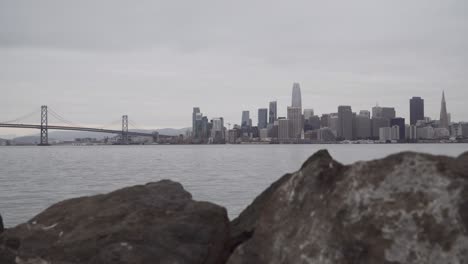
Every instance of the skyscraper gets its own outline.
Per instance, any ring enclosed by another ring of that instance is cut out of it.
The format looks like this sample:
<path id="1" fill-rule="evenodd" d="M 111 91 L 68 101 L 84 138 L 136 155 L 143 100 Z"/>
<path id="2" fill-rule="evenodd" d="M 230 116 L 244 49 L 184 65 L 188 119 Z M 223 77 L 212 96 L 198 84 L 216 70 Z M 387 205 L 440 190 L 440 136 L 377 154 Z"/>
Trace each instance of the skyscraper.
<path id="1" fill-rule="evenodd" d="M 394 107 L 382 107 L 382 117 L 384 118 L 391 119 L 396 117 L 396 112 Z"/>
<path id="2" fill-rule="evenodd" d="M 262 129 L 267 127 L 267 121 L 268 109 L 266 108 L 262 108 L 258 109 L 258 129 Z"/>
<path id="3" fill-rule="evenodd" d="M 195 113 L 195 117 L 194 126 L 192 132 L 192 138 L 195 143 L 201 143 L 202 134 L 203 126 L 203 117 L 202 113 Z"/>
<path id="4" fill-rule="evenodd" d="M 301 92 L 299 83 L 293 83 L 292 98 L 292 102 L 291 107 L 293 107 L 300 108 L 302 112 L 302 107 Z"/>
<path id="5" fill-rule="evenodd" d="M 352 111 L 351 106 L 339 106 L 338 109 L 338 129 L 337 133 L 338 137 L 344 139 L 348 140 L 352 140 L 353 138 L 353 115 Z"/>
<path id="6" fill-rule="evenodd" d="M 381 118 L 385 118 L 389 119 L 397 117 L 396 116 L 395 108 L 393 107 L 384 107 L 376 106 L 372 108 L 372 117 Z"/>
<path id="7" fill-rule="evenodd" d="M 329 127 L 333 132 L 336 138 L 337 136 L 338 138 L 339 122 L 338 113 L 331 113 L 328 118 L 329 126 Z"/>
<path id="8" fill-rule="evenodd" d="M 448 117 L 447 113 L 446 104 L 445 98 L 444 91 L 443 91 L 441 103 L 440 118 L 440 124 L 439 126 L 443 128 L 447 128 L 448 130 L 449 126 Z"/>
<path id="9" fill-rule="evenodd" d="M 212 143 L 220 144 L 221 143 L 225 143 L 225 136 L 224 121 L 222 117 L 218 118 L 213 118 L 211 122 L 212 123 L 211 132 Z"/>
<path id="10" fill-rule="evenodd" d="M 362 110 L 355 118 L 355 135 L 354 137 L 358 139 L 367 139 L 371 137 L 371 125 L 370 112 L 365 110 Z"/>
<path id="11" fill-rule="evenodd" d="M 321 119 L 320 117 L 321 121 L 321 127 L 330 127 L 329 121 L 330 117 L 330 114 L 322 114 Z"/>
<path id="12" fill-rule="evenodd" d="M 304 109 L 304 119 L 306 120 L 312 117 L 313 115 L 314 117 L 314 110 L 312 109 Z"/>
<path id="13" fill-rule="evenodd" d="M 359 115 L 360 116 L 364 116 L 370 119 L 371 118 L 370 111 L 366 110 L 360 110 Z"/>
<path id="14" fill-rule="evenodd" d="M 302 117 L 302 113 L 301 108 L 297 107 L 288 107 L 287 110 L 287 118 L 289 121 L 289 126 L 290 128 L 289 133 L 289 137 L 297 139 L 301 138 L 302 130 L 303 130 Z"/>
<path id="15" fill-rule="evenodd" d="M 410 125 L 414 125 L 416 124 L 418 120 L 424 120 L 424 100 L 420 97 L 412 97 L 410 100 Z"/>
<path id="16" fill-rule="evenodd" d="M 274 124 L 274 123 L 277 119 L 277 102 L 275 101 L 271 101 L 269 104 L 269 124 Z"/>
<path id="17" fill-rule="evenodd" d="M 244 111 L 242 112 L 241 127 L 250 127 L 251 123 L 250 125 L 250 115 L 249 111 Z"/>
<path id="18" fill-rule="evenodd" d="M 287 119 L 278 119 L 278 139 L 281 141 L 279 142 L 290 139 L 289 138 L 289 120 Z"/>
<path id="19" fill-rule="evenodd" d="M 200 113 L 200 108 L 198 107 L 193 107 L 192 120 L 192 133 L 194 133 L 196 129 L 196 119 L 197 113 Z"/>

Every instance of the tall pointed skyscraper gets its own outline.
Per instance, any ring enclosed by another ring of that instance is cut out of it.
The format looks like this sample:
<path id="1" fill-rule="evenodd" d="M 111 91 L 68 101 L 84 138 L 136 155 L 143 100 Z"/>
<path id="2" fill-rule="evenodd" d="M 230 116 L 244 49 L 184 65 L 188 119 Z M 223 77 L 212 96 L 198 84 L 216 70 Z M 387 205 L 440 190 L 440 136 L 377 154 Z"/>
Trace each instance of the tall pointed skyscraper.
<path id="1" fill-rule="evenodd" d="M 449 128 L 449 124 L 447 112 L 444 92 L 443 90 L 441 105 L 440 118 L 440 122 L 439 126 L 442 128 Z"/>
<path id="2" fill-rule="evenodd" d="M 294 107 L 301 108 L 301 112 L 302 110 L 301 93 L 300 87 L 299 83 L 293 83 L 292 98 L 292 103 L 291 107 Z"/>

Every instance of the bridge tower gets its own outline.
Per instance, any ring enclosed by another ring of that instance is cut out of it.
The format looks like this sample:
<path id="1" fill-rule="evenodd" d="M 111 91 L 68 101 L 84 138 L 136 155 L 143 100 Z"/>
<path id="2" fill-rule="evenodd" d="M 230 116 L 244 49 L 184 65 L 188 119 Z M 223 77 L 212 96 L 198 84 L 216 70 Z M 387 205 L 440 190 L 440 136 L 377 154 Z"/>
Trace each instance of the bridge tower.
<path id="1" fill-rule="evenodd" d="M 47 107 L 48 106 L 44 105 L 42 106 L 41 107 L 41 113 L 40 132 L 40 146 L 47 146 L 49 145 L 48 140 L 48 112 Z"/>
<path id="2" fill-rule="evenodd" d="M 128 144 L 128 117 L 127 115 L 123 115 L 122 118 L 122 133 L 121 144 Z"/>

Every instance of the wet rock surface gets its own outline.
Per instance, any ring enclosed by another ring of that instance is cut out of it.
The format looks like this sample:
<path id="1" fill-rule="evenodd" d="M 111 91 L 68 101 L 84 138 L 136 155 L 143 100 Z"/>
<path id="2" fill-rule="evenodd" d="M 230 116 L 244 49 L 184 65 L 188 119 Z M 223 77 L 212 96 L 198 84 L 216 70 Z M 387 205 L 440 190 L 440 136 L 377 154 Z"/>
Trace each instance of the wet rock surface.
<path id="1" fill-rule="evenodd" d="M 63 264 L 104 263 L 224 263 L 228 256 L 229 222 L 225 208 L 210 203 L 193 201 L 190 194 L 178 183 L 165 180 L 158 182 L 121 189 L 108 194 L 77 198 L 63 201 L 52 206 L 26 223 L 7 230 L 0 235 L 0 264 L 14 263 L 58 263 Z"/>
<path id="2" fill-rule="evenodd" d="M 468 263 L 468 152 L 457 158 L 452 158 L 407 152 L 393 155 L 384 159 L 366 162 L 360 162 L 347 166 L 342 165 L 332 159 L 327 151 L 320 151 L 307 160 L 299 171 L 290 175 L 286 175 L 259 196 L 238 218 L 232 221 L 233 234 L 242 239 L 228 261 L 229 264 L 246 263 L 386 263 Z"/>

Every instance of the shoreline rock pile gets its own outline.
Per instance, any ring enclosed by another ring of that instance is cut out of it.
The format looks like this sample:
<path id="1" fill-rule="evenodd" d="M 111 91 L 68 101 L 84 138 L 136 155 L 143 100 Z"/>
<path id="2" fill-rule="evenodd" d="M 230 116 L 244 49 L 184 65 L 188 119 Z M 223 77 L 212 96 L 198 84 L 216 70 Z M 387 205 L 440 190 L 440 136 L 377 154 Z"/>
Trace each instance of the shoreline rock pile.
<path id="1" fill-rule="evenodd" d="M 55 204 L 27 222 L 2 232 L 0 219 L 0 263 L 48 264 L 121 263 L 221 263 L 235 264 L 246 263 L 386 263 L 390 264 L 417 263 L 468 263 L 468 152 L 456 158 L 409 152 L 400 153 L 378 160 L 342 165 L 334 159 L 323 149 L 310 157 L 297 172 L 284 175 L 261 194 L 235 219 L 230 222 L 225 209 L 212 203 L 193 201 L 191 196 L 180 184 L 167 180 L 121 189 L 108 194 L 71 199 Z"/>

